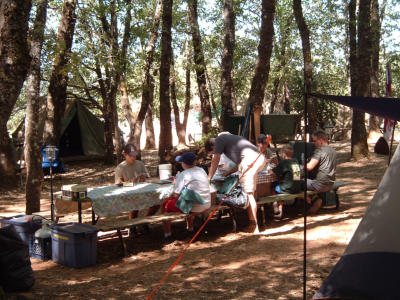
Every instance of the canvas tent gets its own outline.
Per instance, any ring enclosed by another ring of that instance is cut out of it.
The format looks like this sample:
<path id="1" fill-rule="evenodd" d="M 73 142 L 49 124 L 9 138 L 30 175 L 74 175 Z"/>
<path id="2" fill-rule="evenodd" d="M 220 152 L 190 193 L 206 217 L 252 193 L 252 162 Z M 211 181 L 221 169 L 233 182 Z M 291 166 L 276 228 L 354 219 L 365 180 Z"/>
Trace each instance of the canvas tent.
<path id="1" fill-rule="evenodd" d="M 313 299 L 399 299 L 399 290 L 400 278 L 398 274 L 400 269 L 400 243 L 398 238 L 400 234 L 400 220 L 399 216 L 400 206 L 400 151 L 398 147 L 366 212 L 344 253 Z M 321 95 L 313 95 L 335 101 L 372 114 L 398 121 L 400 120 L 400 99 L 388 98 L 368 98 Z"/>
<path id="2" fill-rule="evenodd" d="M 105 152 L 104 139 L 104 123 L 94 115 L 83 105 L 78 100 L 74 100 L 71 104 L 67 106 L 62 125 L 61 137 L 58 145 L 60 149 L 60 157 L 85 156 L 104 156 Z M 13 141 L 15 145 L 21 145 L 24 141 L 24 122 L 23 120 L 12 135 Z M 45 114 L 45 110 L 40 113 L 40 123 L 39 130 L 43 133 Z"/>

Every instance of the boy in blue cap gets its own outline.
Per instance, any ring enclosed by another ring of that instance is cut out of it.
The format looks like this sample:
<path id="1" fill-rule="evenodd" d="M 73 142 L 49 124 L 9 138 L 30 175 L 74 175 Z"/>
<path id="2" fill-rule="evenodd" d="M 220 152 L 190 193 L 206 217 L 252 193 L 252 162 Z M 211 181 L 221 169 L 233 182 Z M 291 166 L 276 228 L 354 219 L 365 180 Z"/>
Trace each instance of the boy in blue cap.
<path id="1" fill-rule="evenodd" d="M 173 192 L 169 198 L 163 203 L 161 210 L 164 212 L 183 212 L 175 205 L 184 188 L 185 187 L 196 192 L 204 200 L 203 204 L 194 202 L 190 211 L 190 215 L 202 213 L 211 207 L 211 198 L 209 182 L 206 172 L 201 168 L 195 165 L 197 157 L 193 152 L 186 152 L 181 155 L 176 157 L 176 161 L 181 163 L 183 170 L 176 178 Z M 172 242 L 171 233 L 171 222 L 164 222 L 164 238 L 166 242 Z M 190 216 L 186 219 L 187 223 L 187 231 L 193 231 L 193 216 Z"/>

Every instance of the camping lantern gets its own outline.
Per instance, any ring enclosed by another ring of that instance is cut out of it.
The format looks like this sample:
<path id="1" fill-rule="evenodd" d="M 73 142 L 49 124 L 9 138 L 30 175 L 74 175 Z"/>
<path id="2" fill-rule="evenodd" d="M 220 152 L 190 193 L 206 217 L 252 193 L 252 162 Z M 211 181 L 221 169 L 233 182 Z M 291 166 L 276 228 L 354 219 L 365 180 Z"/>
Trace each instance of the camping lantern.
<path id="1" fill-rule="evenodd" d="M 334 127 L 332 123 L 329 122 L 325 124 L 324 128 L 325 132 L 328 137 L 328 140 L 330 140 L 333 132 Z"/>
<path id="2" fill-rule="evenodd" d="M 45 154 L 46 152 L 46 157 L 51 161 L 52 161 L 56 159 L 56 154 L 58 150 L 56 146 L 47 146 L 44 148 Z"/>
<path id="3" fill-rule="evenodd" d="M 51 220 L 54 221 L 54 210 L 53 191 L 52 166 L 53 162 L 56 158 L 56 156 L 58 149 L 56 146 L 46 146 L 44 149 L 47 159 L 49 159 L 50 163 L 50 173 L 51 197 Z"/>

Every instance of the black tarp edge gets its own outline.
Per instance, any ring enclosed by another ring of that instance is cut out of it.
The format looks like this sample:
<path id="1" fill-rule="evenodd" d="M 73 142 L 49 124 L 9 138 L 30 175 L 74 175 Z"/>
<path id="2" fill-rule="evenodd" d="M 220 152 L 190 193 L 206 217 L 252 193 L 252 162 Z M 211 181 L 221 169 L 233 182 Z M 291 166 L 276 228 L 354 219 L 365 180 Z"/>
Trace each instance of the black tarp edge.
<path id="1" fill-rule="evenodd" d="M 310 96 L 330 100 L 370 114 L 384 118 L 386 118 L 397 121 L 400 121 L 400 98 L 391 98 L 383 97 L 377 98 L 367 97 L 345 96 L 326 95 L 322 94 L 316 94 L 312 93 L 308 95 Z"/>

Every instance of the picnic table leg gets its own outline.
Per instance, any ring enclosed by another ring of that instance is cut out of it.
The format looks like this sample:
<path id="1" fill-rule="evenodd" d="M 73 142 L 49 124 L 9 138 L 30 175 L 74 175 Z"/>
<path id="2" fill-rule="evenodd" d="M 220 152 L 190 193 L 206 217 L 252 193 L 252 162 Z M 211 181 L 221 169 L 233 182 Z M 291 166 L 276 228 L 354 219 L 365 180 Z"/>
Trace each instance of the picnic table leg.
<path id="1" fill-rule="evenodd" d="M 82 223 L 82 203 L 80 197 L 78 200 L 78 222 L 81 223 Z"/>
<path id="2" fill-rule="evenodd" d="M 95 215 L 93 208 L 91 208 L 92 220 L 92 225 L 95 225 L 97 223 Z"/>
<path id="3" fill-rule="evenodd" d="M 126 249 L 125 244 L 123 240 L 122 234 L 120 228 L 118 228 L 117 231 L 121 245 L 121 253 L 122 257 L 125 257 L 126 255 Z"/>

